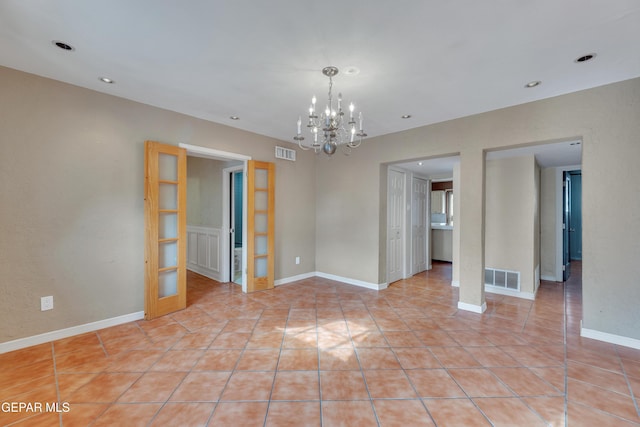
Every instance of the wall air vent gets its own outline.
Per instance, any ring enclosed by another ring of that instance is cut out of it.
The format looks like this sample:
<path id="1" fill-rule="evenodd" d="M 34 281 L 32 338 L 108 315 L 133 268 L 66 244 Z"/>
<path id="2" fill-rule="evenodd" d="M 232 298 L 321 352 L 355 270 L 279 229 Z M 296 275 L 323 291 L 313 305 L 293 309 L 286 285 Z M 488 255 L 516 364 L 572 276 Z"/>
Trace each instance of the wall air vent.
<path id="1" fill-rule="evenodd" d="M 275 149 L 275 157 L 279 159 L 289 160 L 292 161 L 296 161 L 296 151 L 292 149 L 283 148 L 283 147 L 276 146 Z"/>
<path id="2" fill-rule="evenodd" d="M 520 272 L 489 268 L 485 268 L 485 284 L 496 287 L 516 291 L 520 291 Z"/>

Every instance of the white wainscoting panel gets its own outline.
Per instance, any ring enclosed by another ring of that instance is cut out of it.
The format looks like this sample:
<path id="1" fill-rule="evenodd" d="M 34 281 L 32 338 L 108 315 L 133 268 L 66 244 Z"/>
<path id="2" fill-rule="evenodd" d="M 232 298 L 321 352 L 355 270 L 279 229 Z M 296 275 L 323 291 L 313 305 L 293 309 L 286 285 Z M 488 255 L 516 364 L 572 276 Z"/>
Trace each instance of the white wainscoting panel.
<path id="1" fill-rule="evenodd" d="M 220 269 L 221 261 L 221 229 L 187 225 L 187 267 L 188 269 L 217 281 L 221 281 L 221 273 Z"/>

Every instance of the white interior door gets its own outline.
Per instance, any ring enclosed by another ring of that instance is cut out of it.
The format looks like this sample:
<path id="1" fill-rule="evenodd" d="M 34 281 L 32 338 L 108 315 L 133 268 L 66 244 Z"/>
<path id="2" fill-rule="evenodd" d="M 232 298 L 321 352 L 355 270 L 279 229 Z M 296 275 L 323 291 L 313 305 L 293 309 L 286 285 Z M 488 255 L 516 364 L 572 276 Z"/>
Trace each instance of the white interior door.
<path id="1" fill-rule="evenodd" d="M 428 204 L 429 184 L 427 180 L 419 178 L 413 177 L 412 184 L 412 274 L 417 274 L 427 269 L 427 263 L 428 227 L 427 223 L 428 213 Z"/>
<path id="2" fill-rule="evenodd" d="M 405 181 L 405 173 L 391 169 L 388 170 L 387 207 L 387 262 L 388 282 L 392 283 L 403 278 L 404 242 L 404 203 Z"/>

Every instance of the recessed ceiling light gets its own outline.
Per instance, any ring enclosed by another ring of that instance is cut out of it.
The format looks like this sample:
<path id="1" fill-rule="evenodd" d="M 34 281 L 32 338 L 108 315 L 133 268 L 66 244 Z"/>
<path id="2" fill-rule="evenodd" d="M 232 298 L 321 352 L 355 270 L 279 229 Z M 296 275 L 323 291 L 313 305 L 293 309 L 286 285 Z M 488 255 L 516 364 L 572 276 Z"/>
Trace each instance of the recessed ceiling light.
<path id="1" fill-rule="evenodd" d="M 345 73 L 347 75 L 358 75 L 360 72 L 359 68 L 358 68 L 354 66 L 350 66 L 346 68 Z"/>
<path id="2" fill-rule="evenodd" d="M 525 85 L 525 88 L 532 88 L 538 86 L 543 82 L 540 81 L 531 81 Z"/>
<path id="3" fill-rule="evenodd" d="M 238 120 L 240 119 L 239 116 L 230 116 L 230 119 L 233 120 Z"/>
<path id="4" fill-rule="evenodd" d="M 99 77 L 99 80 L 103 82 L 104 83 L 110 84 L 114 84 L 115 82 L 115 81 L 107 77 Z"/>
<path id="5" fill-rule="evenodd" d="M 575 59 L 574 62 L 579 63 L 586 62 L 591 60 L 596 57 L 596 55 L 595 53 L 591 53 L 582 56 Z"/>
<path id="6" fill-rule="evenodd" d="M 423 162 L 421 161 L 417 163 L 419 164 L 417 165 L 422 166 L 423 164 Z"/>
<path id="7" fill-rule="evenodd" d="M 400 117 L 403 119 L 408 119 L 412 117 L 411 115 L 407 114 L 403 115 Z"/>
<path id="8" fill-rule="evenodd" d="M 74 51 L 75 49 L 74 47 L 68 44 L 61 41 L 55 40 L 54 41 L 53 39 L 52 44 L 63 50 L 70 51 Z"/>

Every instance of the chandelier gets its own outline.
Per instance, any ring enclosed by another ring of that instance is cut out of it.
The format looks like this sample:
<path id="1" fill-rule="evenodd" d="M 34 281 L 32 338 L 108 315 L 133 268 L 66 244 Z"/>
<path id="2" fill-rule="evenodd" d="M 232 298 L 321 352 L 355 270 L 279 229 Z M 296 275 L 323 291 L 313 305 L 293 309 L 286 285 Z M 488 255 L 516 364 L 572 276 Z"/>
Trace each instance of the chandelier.
<path id="1" fill-rule="evenodd" d="M 316 111 L 316 97 L 313 96 L 309 110 L 307 127 L 311 134 L 310 143 L 302 143 L 305 139 L 301 132 L 302 121 L 300 116 L 297 122 L 297 133 L 294 138 L 302 150 L 313 149 L 317 154 L 321 151 L 330 156 L 334 154 L 340 145 L 345 155 L 350 154 L 351 150 L 360 146 L 363 138 L 367 136 L 363 129 L 363 122 L 362 111 L 358 116 L 358 128 L 356 128 L 356 121 L 354 117 L 354 103 L 349 103 L 349 117 L 347 122 L 342 107 L 342 94 L 338 93 L 337 105 L 334 106 L 332 94 L 333 77 L 340 71 L 334 65 L 323 68 L 322 73 L 329 78 L 329 88 L 327 104 L 325 110 L 318 115 Z"/>

